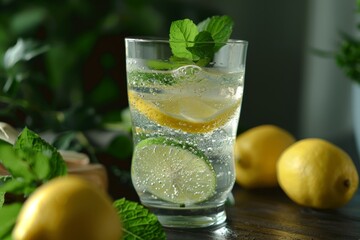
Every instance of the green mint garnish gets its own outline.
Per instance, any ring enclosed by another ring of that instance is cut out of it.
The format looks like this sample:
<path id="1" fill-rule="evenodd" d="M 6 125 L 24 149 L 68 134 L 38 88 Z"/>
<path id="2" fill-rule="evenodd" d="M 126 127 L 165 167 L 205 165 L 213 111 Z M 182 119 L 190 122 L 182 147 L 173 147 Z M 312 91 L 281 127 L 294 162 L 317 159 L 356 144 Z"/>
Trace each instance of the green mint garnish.
<path id="1" fill-rule="evenodd" d="M 123 239 L 126 240 L 134 239 L 141 240 L 165 240 L 166 236 L 164 231 L 156 216 L 148 210 L 141 205 L 135 202 L 129 201 L 124 198 L 114 201 L 114 205 L 117 210 L 119 217 L 120 215 L 123 226 L 124 235 Z"/>
<path id="2" fill-rule="evenodd" d="M 215 44 L 212 37 L 210 32 L 204 31 L 202 31 L 196 36 L 194 42 L 196 43 L 191 47 L 186 48 L 193 54 L 193 61 L 197 61 L 198 62 L 203 59 L 207 60 L 205 61 L 207 62 L 211 61 L 212 58 L 214 54 L 214 48 Z"/>
<path id="3" fill-rule="evenodd" d="M 136 71 L 129 72 L 127 78 L 128 76 L 129 81 L 132 82 L 133 85 L 137 85 L 137 83 L 140 87 L 145 81 L 148 85 L 155 84 L 170 85 L 174 83 L 175 81 L 174 77 L 170 74 L 165 74 L 160 78 L 159 78 L 157 73 L 155 72 L 147 72 L 135 70 Z M 151 64 L 147 64 L 150 68 L 160 70 L 159 68 L 166 70 L 165 66 L 171 67 L 168 64 L 162 65 L 162 62 L 151 62 Z"/>
<path id="4" fill-rule="evenodd" d="M 181 58 L 188 59 L 193 59 L 193 55 L 192 54 L 189 50 L 188 48 L 194 46 L 195 38 L 198 34 L 198 30 L 196 24 L 195 26 L 194 22 L 188 19 L 183 19 L 185 20 L 179 20 L 172 22 L 170 29 L 170 45 L 173 55 L 181 59 Z"/>
<path id="5" fill-rule="evenodd" d="M 233 22 L 231 18 L 227 16 L 214 16 L 201 22 L 197 25 L 192 21 L 188 19 L 174 21 L 171 25 L 169 37 L 170 37 L 170 46 L 173 54 L 176 59 L 184 59 L 192 61 L 201 66 L 205 65 L 211 61 L 214 55 L 228 40 L 232 32 Z"/>
<path id="6" fill-rule="evenodd" d="M 49 167 L 48 172 L 42 173 L 39 177 L 44 180 L 49 180 L 55 177 L 65 175 L 67 174 L 66 164 L 62 157 L 55 147 L 48 143 L 37 134 L 27 128 L 24 128 L 14 145 L 14 148 L 19 150 L 24 149 L 31 149 L 39 154 L 43 155 L 47 159 L 43 161 L 42 159 L 43 163 L 38 163 L 42 161 L 34 161 L 34 168 L 40 170 L 38 165 L 41 164 Z M 37 173 L 40 174 L 40 172 Z"/>
<path id="7" fill-rule="evenodd" d="M 37 187 L 55 177 L 65 175 L 67 171 L 66 165 L 61 156 L 54 147 L 41 138 L 36 134 L 27 128 L 25 128 L 19 136 L 14 146 L 10 145 L 4 141 L 0 141 L 0 163 L 8 170 L 11 175 L 11 178 L 0 182 L 0 192 L 26 196 L 30 195 Z"/>
<path id="8" fill-rule="evenodd" d="M 214 16 L 212 17 L 207 19 L 199 23 L 198 26 L 199 31 L 205 31 L 209 32 L 214 40 L 215 43 L 214 52 L 218 51 L 223 45 L 227 42 L 231 35 L 233 26 L 233 22 L 231 18 L 228 16 Z"/>

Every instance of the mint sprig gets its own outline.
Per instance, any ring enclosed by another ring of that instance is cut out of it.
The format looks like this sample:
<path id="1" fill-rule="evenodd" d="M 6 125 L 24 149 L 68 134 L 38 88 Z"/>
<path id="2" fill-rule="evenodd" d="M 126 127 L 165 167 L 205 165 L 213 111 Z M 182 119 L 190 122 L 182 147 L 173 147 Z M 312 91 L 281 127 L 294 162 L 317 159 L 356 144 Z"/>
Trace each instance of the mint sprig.
<path id="1" fill-rule="evenodd" d="M 124 236 L 123 240 L 165 240 L 166 236 L 164 231 L 156 216 L 148 210 L 141 205 L 135 202 L 129 201 L 124 198 L 114 201 L 114 205 L 117 210 L 118 214 L 121 218 L 123 226 Z"/>
<path id="2" fill-rule="evenodd" d="M 27 128 L 24 128 L 13 146 L 4 141 L 0 141 L 0 163 L 10 172 L 11 178 L 0 182 L 0 192 L 9 193 L 26 197 L 30 195 L 37 187 L 55 177 L 65 175 L 67 172 L 66 164 L 59 153 L 55 148 L 40 137 L 38 135 Z"/>
<path id="3" fill-rule="evenodd" d="M 199 65 L 204 66 L 210 62 L 215 54 L 229 39 L 232 32 L 233 22 L 231 18 L 225 15 L 226 16 L 214 16 L 201 22 L 197 25 L 192 21 L 188 19 L 178 20 L 171 23 L 169 38 L 172 53 L 176 59 L 185 59 L 190 60 Z"/>
<path id="4" fill-rule="evenodd" d="M 25 127 L 14 144 L 14 148 L 17 150 L 25 150 L 30 149 L 38 156 L 33 158 L 27 159 L 27 161 L 34 169 L 40 179 L 46 181 L 58 176 L 66 175 L 67 171 L 66 164 L 62 157 L 55 147 L 48 143 L 37 134 L 29 129 Z"/>

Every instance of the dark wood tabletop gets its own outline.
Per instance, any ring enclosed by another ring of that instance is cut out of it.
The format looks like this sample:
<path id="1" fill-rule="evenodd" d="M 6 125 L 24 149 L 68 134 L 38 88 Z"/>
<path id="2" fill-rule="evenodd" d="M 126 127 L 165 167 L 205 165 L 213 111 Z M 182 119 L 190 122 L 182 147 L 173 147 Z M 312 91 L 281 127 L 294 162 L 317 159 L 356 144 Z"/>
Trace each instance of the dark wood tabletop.
<path id="1" fill-rule="evenodd" d="M 264 239 L 310 239 L 314 240 L 319 239 L 360 240 L 360 191 L 358 191 L 351 201 L 342 208 L 334 210 L 317 210 L 300 206 L 291 201 L 280 188 L 253 190 L 245 190 L 235 185 L 233 190 L 234 204 L 227 207 L 227 213 L 228 219 L 226 223 L 216 228 L 194 229 L 174 229 L 166 228 L 167 239 L 172 240 L 198 240 L 247 239 L 251 240 Z"/>
<path id="2" fill-rule="evenodd" d="M 290 239 L 309 240 L 360 240 L 360 188 L 350 202 L 341 208 L 334 210 L 317 210 L 300 206 L 295 203 L 287 197 L 285 193 L 279 187 L 275 188 L 252 190 L 245 190 L 235 183 L 232 193 L 234 200 L 232 205 L 228 205 L 226 209 L 228 218 L 225 224 L 215 228 L 193 229 L 177 229 L 165 228 L 168 240 L 232 240 L 236 239 L 253 240 L 265 240 L 269 239 L 284 240 Z M 139 200 L 133 188 L 124 188 L 125 184 L 120 184 L 115 177 L 110 180 L 110 190 L 114 195 L 114 197 L 123 197 L 125 192 L 127 199 L 135 201 Z M 336 143 L 351 155 L 360 174 L 360 160 L 352 137 L 338 143 Z M 123 189 L 118 187 L 123 185 Z"/>

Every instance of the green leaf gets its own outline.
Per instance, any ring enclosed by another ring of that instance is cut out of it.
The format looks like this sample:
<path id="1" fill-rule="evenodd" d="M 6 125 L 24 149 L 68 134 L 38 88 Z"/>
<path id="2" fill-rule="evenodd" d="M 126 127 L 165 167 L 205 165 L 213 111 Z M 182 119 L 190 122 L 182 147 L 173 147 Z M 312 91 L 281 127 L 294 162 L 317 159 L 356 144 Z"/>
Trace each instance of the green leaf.
<path id="1" fill-rule="evenodd" d="M 36 152 L 33 158 L 35 160 L 33 163 L 32 168 L 34 172 L 35 172 L 38 179 L 44 180 L 48 180 L 58 175 L 51 175 L 51 161 L 52 161 L 50 152 L 42 152 L 44 153 Z"/>
<path id="2" fill-rule="evenodd" d="M 170 46 L 175 59 L 186 59 L 194 61 L 198 66 L 206 66 L 212 59 L 214 55 L 228 40 L 232 32 L 233 22 L 229 16 L 223 15 L 225 16 L 215 16 L 208 18 L 196 25 L 191 20 L 187 19 L 174 21 L 170 27 Z M 163 63 L 161 67 L 165 66 Z M 188 63 L 183 63 L 184 65 Z"/>
<path id="3" fill-rule="evenodd" d="M 13 148 L 12 146 L 3 144 L 0 144 L 0 161 L 13 177 L 17 178 L 18 177 L 23 179 L 23 181 L 30 182 L 34 180 L 36 180 L 36 175 L 33 174 L 28 163 L 22 160 L 21 158 Z"/>
<path id="4" fill-rule="evenodd" d="M 172 55 L 168 61 L 160 60 L 149 60 L 147 61 L 147 65 L 150 69 L 155 70 L 173 70 L 185 65 L 193 64 L 194 62 L 193 63 L 192 59 L 180 58 Z"/>
<path id="5" fill-rule="evenodd" d="M 11 193 L 17 195 L 21 195 L 28 196 L 36 189 L 37 185 L 31 183 L 33 182 L 29 181 L 25 181 L 24 179 L 20 178 L 13 178 L 13 179 L 0 186 L 0 192 Z"/>
<path id="6" fill-rule="evenodd" d="M 170 45 L 172 52 L 175 56 L 179 58 L 192 59 L 192 53 L 188 51 L 188 48 L 193 46 L 195 38 L 198 33 L 198 30 L 196 25 L 192 21 L 188 19 L 183 19 L 185 20 L 179 20 L 172 22 L 171 26 L 170 27 Z"/>
<path id="7" fill-rule="evenodd" d="M 233 22 L 231 18 L 229 16 L 223 15 L 225 16 L 214 16 L 209 19 L 207 19 L 203 22 L 199 23 L 198 27 L 203 31 L 209 31 L 216 44 L 215 45 L 215 52 L 217 51 L 227 42 L 231 35 L 233 26 Z"/>
<path id="8" fill-rule="evenodd" d="M 0 239 L 8 239 L 11 234 L 12 229 L 15 225 L 18 214 L 21 210 L 22 204 L 18 203 L 13 203 L 15 204 L 6 205 L 1 208 L 0 209 Z"/>
<path id="9" fill-rule="evenodd" d="M 122 198 L 114 202 L 114 205 L 117 210 L 118 214 L 121 219 L 123 224 L 124 236 L 124 240 L 158 240 L 167 239 L 164 231 L 156 216 L 148 210 L 141 205 L 135 202 L 129 201 Z"/>
<path id="10" fill-rule="evenodd" d="M 175 69 L 179 67 L 185 65 L 181 62 L 180 62 L 181 60 L 192 63 L 192 61 L 190 61 L 187 59 L 177 59 L 174 61 L 170 57 L 170 61 L 152 60 L 148 60 L 147 63 L 147 67 L 148 67 L 153 70 L 170 70 Z"/>
<path id="11" fill-rule="evenodd" d="M 0 182 L 0 192 L 10 192 L 16 194 L 22 194 L 26 196 L 32 193 L 36 188 L 40 184 L 58 175 L 53 175 L 53 170 L 51 167 L 53 161 L 50 150 L 45 150 L 42 152 L 36 152 L 33 148 L 29 148 L 29 146 L 25 146 L 24 148 L 14 148 L 10 145 L 6 144 L 0 144 L 0 161 L 9 172 L 13 178 L 9 179 L 2 178 Z"/>
<path id="12" fill-rule="evenodd" d="M 188 49 L 193 55 L 193 59 L 195 60 L 206 59 L 211 60 L 214 54 L 214 48 L 215 44 L 213 39 L 210 33 L 206 31 L 201 31 L 196 37 L 194 46 L 188 48 Z"/>
<path id="13" fill-rule="evenodd" d="M 65 162 L 55 147 L 48 143 L 35 133 L 27 128 L 24 128 L 14 145 L 15 149 L 31 149 L 38 153 L 44 154 L 48 156 L 48 158 L 40 158 L 40 162 L 47 162 L 49 165 L 49 174 L 41 173 L 37 173 L 42 176 L 46 175 L 44 180 L 48 180 L 55 177 L 59 176 L 66 175 L 67 171 L 66 163 Z M 45 169 L 40 169 L 35 166 L 35 170 L 37 169 L 42 171 Z"/>
<path id="14" fill-rule="evenodd" d="M 158 85 L 156 84 L 167 85 L 171 85 L 175 83 L 176 82 L 174 77 L 170 72 L 165 74 L 165 73 L 160 76 L 159 78 L 159 74 L 155 72 L 148 72 L 133 70 L 135 71 L 127 72 L 128 76 L 129 82 L 133 82 L 131 83 L 136 84 L 140 87 L 144 85 L 144 83 Z"/>

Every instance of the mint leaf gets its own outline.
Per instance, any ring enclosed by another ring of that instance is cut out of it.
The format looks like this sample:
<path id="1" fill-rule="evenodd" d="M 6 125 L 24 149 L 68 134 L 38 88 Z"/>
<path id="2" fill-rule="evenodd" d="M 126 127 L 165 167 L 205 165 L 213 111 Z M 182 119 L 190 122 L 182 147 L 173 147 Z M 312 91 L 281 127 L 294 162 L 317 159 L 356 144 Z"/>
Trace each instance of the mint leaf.
<path id="1" fill-rule="evenodd" d="M 10 239 L 11 233 L 14 226 L 15 225 L 18 214 L 21 210 L 22 204 L 18 203 L 13 203 L 15 204 L 6 205 L 1 208 L 0 209 L 0 239 Z"/>
<path id="2" fill-rule="evenodd" d="M 118 214 L 122 221 L 124 234 L 124 240 L 158 240 L 167 239 L 164 231 L 156 216 L 141 205 L 135 202 L 129 201 L 124 198 L 114 201 L 114 205 L 117 210 Z"/>
<path id="3" fill-rule="evenodd" d="M 21 158 L 14 149 L 11 145 L 3 144 L 0 143 L 0 161 L 13 177 L 21 177 L 23 181 L 30 182 L 34 180 L 36 180 L 36 176 L 31 170 L 29 164 L 21 159 Z"/>
<path id="4" fill-rule="evenodd" d="M 231 18 L 229 16 L 223 15 L 225 16 L 214 16 L 203 21 L 198 24 L 199 31 L 208 31 L 211 35 L 215 42 L 215 46 L 214 50 L 215 52 L 217 51 L 227 42 L 231 35 L 233 26 L 233 22 Z"/>
<path id="5" fill-rule="evenodd" d="M 192 21 L 188 19 L 183 19 L 185 20 L 179 20 L 172 22 L 171 26 L 170 27 L 170 46 L 173 54 L 178 58 L 193 59 L 192 53 L 188 51 L 188 48 L 193 46 L 195 38 L 198 33 L 198 30 L 196 25 Z"/>
<path id="6" fill-rule="evenodd" d="M 0 145 L 0 163 L 2 163 L 12 176 L 10 177 L 4 177 L 0 179 L 0 192 L 8 192 L 19 195 L 23 195 L 27 196 L 33 192 L 39 184 L 43 182 L 41 177 L 33 168 L 35 167 L 31 165 L 31 160 L 35 159 L 37 161 L 43 157 L 38 154 L 31 151 L 20 150 L 16 150 L 12 147 L 7 145 Z"/>
<path id="7" fill-rule="evenodd" d="M 32 163 L 33 167 L 35 164 L 35 169 L 42 171 L 45 169 L 40 169 L 38 165 L 44 164 L 46 161 L 49 167 L 49 173 L 47 174 L 42 173 L 38 172 L 38 173 L 44 180 L 48 180 L 54 177 L 65 175 L 67 171 L 66 163 L 65 162 L 56 148 L 48 143 L 35 133 L 27 128 L 24 128 L 20 134 L 14 146 L 15 149 L 30 149 L 38 153 L 43 154 L 49 158 L 40 158 L 39 163 L 35 163 L 36 158 L 29 159 Z"/>
<path id="8" fill-rule="evenodd" d="M 215 44 L 212 37 L 210 33 L 206 31 L 201 31 L 195 38 L 195 42 L 194 46 L 190 47 L 188 47 L 188 50 L 193 54 L 193 58 L 194 60 L 207 59 L 208 63 L 212 58 L 214 53 L 214 48 Z"/>
<path id="9" fill-rule="evenodd" d="M 150 69 L 155 70 L 171 70 L 176 69 L 186 64 L 193 64 L 193 62 L 191 60 L 182 58 L 178 58 L 173 56 L 168 60 L 170 61 L 151 60 L 149 60 L 147 61 L 147 65 Z"/>
<path id="10" fill-rule="evenodd" d="M 9 172 L 11 174 L 12 178 L 8 181 L 0 183 L 0 192 L 7 192 L 19 195 L 23 194 L 25 196 L 29 195 L 40 185 L 55 177 L 65 175 L 67 172 L 66 164 L 56 149 L 41 138 L 35 133 L 26 128 L 21 133 L 15 143 L 14 147 L 10 145 L 0 141 L 0 161 Z"/>
<path id="11" fill-rule="evenodd" d="M 185 65 L 190 65 L 195 64 L 201 67 L 209 64 L 212 60 L 215 54 L 220 48 L 226 44 L 232 32 L 233 22 L 231 18 L 225 15 L 226 16 L 215 16 L 206 19 L 197 25 L 189 19 L 173 21 L 170 27 L 169 40 L 170 46 L 173 56 L 167 61 L 162 61 L 150 60 L 146 63 L 150 70 L 173 70 Z M 165 81 L 154 72 L 153 75 L 146 73 L 147 77 L 143 74 L 142 78 L 138 78 L 139 82 L 146 81 L 150 83 L 157 83 L 170 85 L 177 81 L 176 79 L 166 80 Z"/>
<path id="12" fill-rule="evenodd" d="M 29 196 L 32 192 L 36 190 L 37 185 L 32 182 L 28 181 L 24 181 L 23 179 L 19 178 L 15 178 L 1 186 L 0 187 L 0 191 L 6 193 L 8 192 L 16 195 L 20 195 Z"/>
<path id="13" fill-rule="evenodd" d="M 231 18 L 225 15 L 226 16 L 215 16 L 208 18 L 196 25 L 191 20 L 187 19 L 174 21 L 170 27 L 170 46 L 175 59 L 188 59 L 200 66 L 206 66 L 212 59 L 214 55 L 228 40 L 232 32 L 233 22 Z M 170 69 L 168 66 L 162 65 L 162 68 Z"/>
<path id="14" fill-rule="evenodd" d="M 128 77 L 129 81 L 136 85 L 143 86 L 144 82 L 151 85 L 152 84 L 172 85 L 175 81 L 174 77 L 170 73 L 168 74 L 162 74 L 160 78 L 158 73 L 154 72 L 150 72 L 138 71 L 135 70 L 131 72 L 128 72 Z"/>

